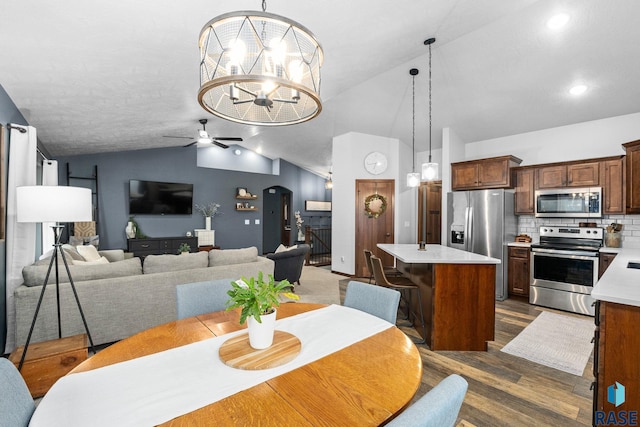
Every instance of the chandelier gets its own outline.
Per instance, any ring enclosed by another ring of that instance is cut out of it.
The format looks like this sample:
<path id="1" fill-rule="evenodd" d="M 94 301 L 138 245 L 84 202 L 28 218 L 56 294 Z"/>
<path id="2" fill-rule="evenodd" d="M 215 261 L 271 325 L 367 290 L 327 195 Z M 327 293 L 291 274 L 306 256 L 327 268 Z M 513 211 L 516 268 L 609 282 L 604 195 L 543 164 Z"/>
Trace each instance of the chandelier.
<path id="1" fill-rule="evenodd" d="M 199 44 L 201 57 L 200 66 L 200 87 L 197 100 L 204 109 L 221 118 L 244 124 L 274 126 L 296 124 L 312 119 L 320 113 L 322 108 L 320 97 L 320 71 L 323 61 L 323 51 L 314 35 L 302 25 L 287 18 L 266 12 L 266 1 L 262 0 L 262 12 L 246 11 L 232 12 L 215 17 L 204 26 L 200 33 Z"/>

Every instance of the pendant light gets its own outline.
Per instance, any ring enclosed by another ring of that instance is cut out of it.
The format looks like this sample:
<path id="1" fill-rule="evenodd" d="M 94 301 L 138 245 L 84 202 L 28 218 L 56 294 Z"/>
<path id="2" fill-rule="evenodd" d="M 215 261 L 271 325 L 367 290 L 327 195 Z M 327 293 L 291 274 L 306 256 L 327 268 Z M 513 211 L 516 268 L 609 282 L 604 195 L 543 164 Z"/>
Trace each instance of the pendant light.
<path id="1" fill-rule="evenodd" d="M 431 45 L 437 40 L 434 38 L 430 38 L 424 41 L 424 44 L 429 46 L 429 117 L 429 152 L 428 163 L 422 163 L 422 181 L 435 181 L 438 177 L 438 164 L 432 162 L 432 155 L 431 151 L 432 145 L 432 64 Z"/>
<path id="2" fill-rule="evenodd" d="M 413 97 L 412 95 L 413 103 L 412 130 L 412 172 L 407 174 L 407 187 L 418 187 L 420 184 L 420 174 L 415 171 L 415 77 L 419 72 L 419 70 L 415 68 L 410 69 L 410 74 L 412 77 L 412 81 Z"/>
<path id="3" fill-rule="evenodd" d="M 327 180 L 325 182 L 325 189 L 329 190 L 333 189 L 332 172 L 332 166 L 331 166 Z"/>
<path id="4" fill-rule="evenodd" d="M 197 100 L 205 110 L 221 118 L 244 124 L 271 126 L 288 125 L 304 122 L 317 116 L 322 108 L 320 97 L 320 71 L 323 60 L 323 50 L 313 34 L 301 24 L 287 18 L 266 12 L 266 0 L 262 0 L 262 11 L 241 11 L 224 14 L 211 19 L 201 31 L 199 40 L 200 58 L 200 87 Z"/>

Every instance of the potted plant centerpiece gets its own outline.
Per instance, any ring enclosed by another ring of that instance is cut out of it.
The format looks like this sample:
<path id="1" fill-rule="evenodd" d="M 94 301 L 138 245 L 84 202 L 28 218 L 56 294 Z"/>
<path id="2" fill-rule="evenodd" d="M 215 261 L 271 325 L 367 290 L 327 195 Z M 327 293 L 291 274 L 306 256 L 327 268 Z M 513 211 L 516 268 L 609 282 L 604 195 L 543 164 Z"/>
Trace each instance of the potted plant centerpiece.
<path id="1" fill-rule="evenodd" d="M 186 243 L 181 243 L 179 247 L 178 252 L 180 254 L 185 254 L 190 253 L 191 249 L 189 245 Z"/>
<path id="2" fill-rule="evenodd" d="M 268 276 L 268 281 L 263 281 L 263 273 L 259 271 L 257 279 L 253 277 L 248 279 L 243 277 L 239 280 L 231 282 L 232 289 L 226 292 L 230 298 L 227 302 L 227 311 L 241 307 L 240 324 L 248 323 L 249 341 L 252 348 L 257 349 L 264 349 L 272 345 L 275 326 L 276 310 L 280 303 L 279 296 L 283 296 L 293 300 L 298 300 L 299 296 L 287 290 L 292 286 L 287 280 L 276 282 L 272 274 Z"/>

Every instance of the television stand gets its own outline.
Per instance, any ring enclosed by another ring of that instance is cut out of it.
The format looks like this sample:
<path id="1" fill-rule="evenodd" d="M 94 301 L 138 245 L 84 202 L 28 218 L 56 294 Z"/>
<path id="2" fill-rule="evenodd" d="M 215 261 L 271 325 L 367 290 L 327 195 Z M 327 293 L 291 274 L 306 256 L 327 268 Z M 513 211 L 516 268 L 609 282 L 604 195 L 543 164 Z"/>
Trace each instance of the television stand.
<path id="1" fill-rule="evenodd" d="M 190 252 L 198 252 L 198 241 L 197 237 L 192 237 L 182 236 L 180 237 L 172 237 L 136 238 L 127 240 L 127 250 L 137 256 L 143 258 L 148 255 L 174 254 L 178 254 L 178 250 L 181 244 L 185 243 L 189 245 L 191 249 Z"/>

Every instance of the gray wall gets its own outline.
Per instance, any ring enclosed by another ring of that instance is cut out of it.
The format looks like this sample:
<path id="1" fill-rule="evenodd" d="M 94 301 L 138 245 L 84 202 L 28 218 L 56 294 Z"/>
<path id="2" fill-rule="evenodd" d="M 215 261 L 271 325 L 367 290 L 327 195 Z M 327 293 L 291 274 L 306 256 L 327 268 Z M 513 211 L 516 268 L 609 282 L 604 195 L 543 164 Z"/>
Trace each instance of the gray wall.
<path id="1" fill-rule="evenodd" d="M 224 248 L 239 248 L 255 245 L 262 254 L 263 230 L 263 190 L 275 186 L 281 186 L 291 190 L 293 210 L 304 211 L 304 200 L 330 200 L 331 192 L 324 189 L 325 179 L 284 161 L 280 161 L 280 175 L 262 174 L 196 167 L 196 149 L 178 147 L 58 158 L 60 171 L 60 184 L 66 184 L 66 163 L 73 176 L 91 176 L 95 164 L 98 170 L 100 215 L 98 229 L 100 237 L 100 248 L 107 249 L 126 248 L 127 243 L 124 232 L 128 219 L 128 183 L 130 179 L 188 183 L 194 184 L 194 204 L 205 204 L 211 201 L 219 203 L 223 214 L 215 217 L 211 226 L 215 231 L 215 244 Z M 150 237 L 182 236 L 188 231 L 204 227 L 204 218 L 196 212 L 191 215 L 136 215 L 135 219 L 143 233 Z M 235 202 L 236 187 L 243 187 L 259 197 L 251 203 L 257 207 L 257 212 L 235 211 Z M 72 180 L 72 185 L 81 186 L 83 182 Z M 249 219 L 249 225 L 244 224 Z"/>

